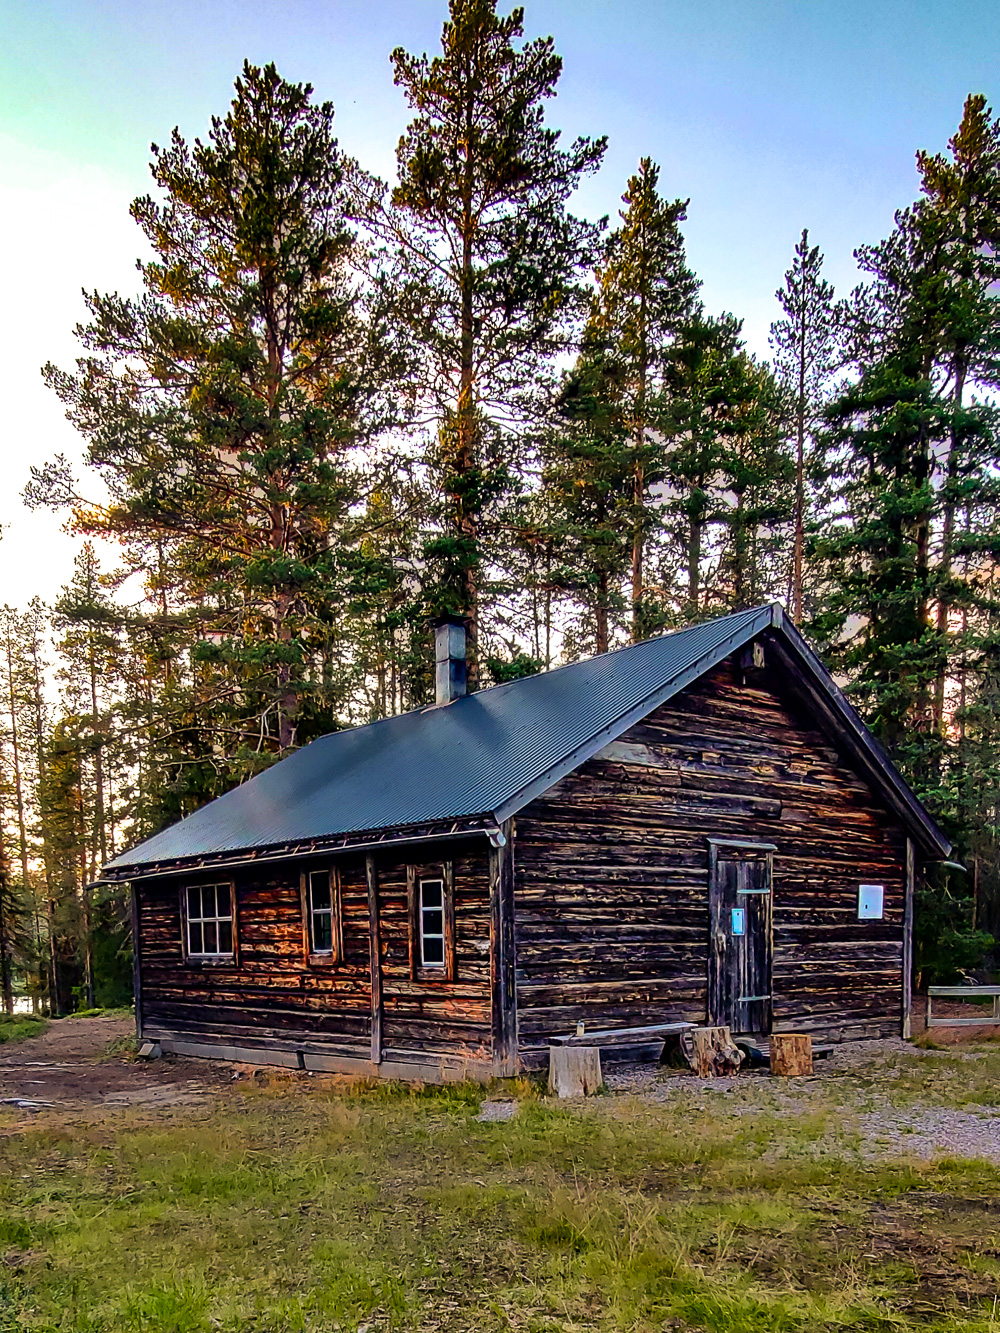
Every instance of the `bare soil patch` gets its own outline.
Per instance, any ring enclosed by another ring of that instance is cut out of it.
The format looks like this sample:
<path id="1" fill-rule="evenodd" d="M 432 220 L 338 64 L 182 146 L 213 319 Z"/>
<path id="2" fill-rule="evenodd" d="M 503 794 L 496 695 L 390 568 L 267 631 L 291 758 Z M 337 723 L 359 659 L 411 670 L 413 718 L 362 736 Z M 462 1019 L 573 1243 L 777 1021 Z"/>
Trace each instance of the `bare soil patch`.
<path id="1" fill-rule="evenodd" d="M 77 1110 L 87 1107 L 138 1106 L 156 1107 L 197 1102 L 211 1096 L 214 1089 L 232 1080 L 232 1068 L 208 1062 L 169 1057 L 149 1062 L 107 1053 L 111 1042 L 135 1034 L 132 1019 L 102 1017 L 55 1019 L 43 1035 L 0 1047 L 0 1109 L 13 1112 L 18 1120 L 38 1114 L 38 1110 Z M 30 1103 L 51 1104 L 35 1108 Z M 11 1098 L 24 1104 L 12 1105 Z"/>

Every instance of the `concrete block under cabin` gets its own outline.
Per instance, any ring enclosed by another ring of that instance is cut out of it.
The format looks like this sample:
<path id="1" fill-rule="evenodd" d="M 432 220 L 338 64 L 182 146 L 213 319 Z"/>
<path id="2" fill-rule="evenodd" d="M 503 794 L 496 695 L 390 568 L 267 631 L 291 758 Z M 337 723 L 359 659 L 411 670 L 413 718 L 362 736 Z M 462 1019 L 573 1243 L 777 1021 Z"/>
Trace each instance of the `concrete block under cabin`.
<path id="1" fill-rule="evenodd" d="M 458 622 L 437 627 L 437 705 L 320 738 L 103 867 L 104 880 L 131 884 L 138 1038 L 164 1051 L 417 1080 L 503 1077 L 547 1067 L 550 1045 L 583 1023 L 583 1046 L 602 1046 L 606 1060 L 630 1052 L 622 1031 L 662 1046 L 663 1029 L 688 1023 L 764 1044 L 775 1026 L 825 1042 L 908 1033 L 914 886 L 923 864 L 949 856 L 947 842 L 781 607 L 753 608 L 503 685 L 464 695 L 464 634 Z M 707 1044 L 703 1058 L 716 1069 L 730 1060 L 728 1045 Z"/>

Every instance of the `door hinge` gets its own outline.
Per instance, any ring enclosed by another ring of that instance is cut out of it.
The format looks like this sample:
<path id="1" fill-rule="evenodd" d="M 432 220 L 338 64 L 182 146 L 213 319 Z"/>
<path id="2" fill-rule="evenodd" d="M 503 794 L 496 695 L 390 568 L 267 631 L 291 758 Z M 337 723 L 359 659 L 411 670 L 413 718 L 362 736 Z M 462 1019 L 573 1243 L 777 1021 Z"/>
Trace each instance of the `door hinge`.
<path id="1" fill-rule="evenodd" d="M 772 995 L 768 994 L 767 995 L 745 996 L 738 997 L 737 1003 L 746 1003 L 770 1000 Z"/>

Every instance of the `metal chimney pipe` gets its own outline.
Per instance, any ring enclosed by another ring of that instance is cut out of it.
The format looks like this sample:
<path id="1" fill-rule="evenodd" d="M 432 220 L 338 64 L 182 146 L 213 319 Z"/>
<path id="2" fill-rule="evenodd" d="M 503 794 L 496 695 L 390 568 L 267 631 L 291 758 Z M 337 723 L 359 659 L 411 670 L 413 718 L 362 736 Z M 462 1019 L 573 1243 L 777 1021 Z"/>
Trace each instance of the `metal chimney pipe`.
<path id="1" fill-rule="evenodd" d="M 464 622 L 456 618 L 441 620 L 435 627 L 435 669 L 436 705 L 448 704 L 467 693 L 466 631 Z"/>

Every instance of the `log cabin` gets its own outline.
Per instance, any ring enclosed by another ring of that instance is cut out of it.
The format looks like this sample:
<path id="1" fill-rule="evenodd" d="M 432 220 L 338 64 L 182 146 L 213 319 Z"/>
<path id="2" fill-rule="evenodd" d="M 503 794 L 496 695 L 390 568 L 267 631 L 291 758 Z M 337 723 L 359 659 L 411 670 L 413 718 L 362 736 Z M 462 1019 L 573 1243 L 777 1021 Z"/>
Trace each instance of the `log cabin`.
<path id="1" fill-rule="evenodd" d="M 427 1081 L 507 1076 L 545 1064 L 550 1039 L 577 1026 L 612 1028 L 681 1021 L 729 1025 L 734 1033 L 807 1032 L 825 1042 L 909 1033 L 914 888 L 923 865 L 949 856 L 950 845 L 779 604 L 721 617 L 508 684 L 465 694 L 464 630 L 456 623 L 438 627 L 435 705 L 322 737 L 107 864 L 103 878 L 132 885 L 137 1035 L 178 1054 Z"/>

